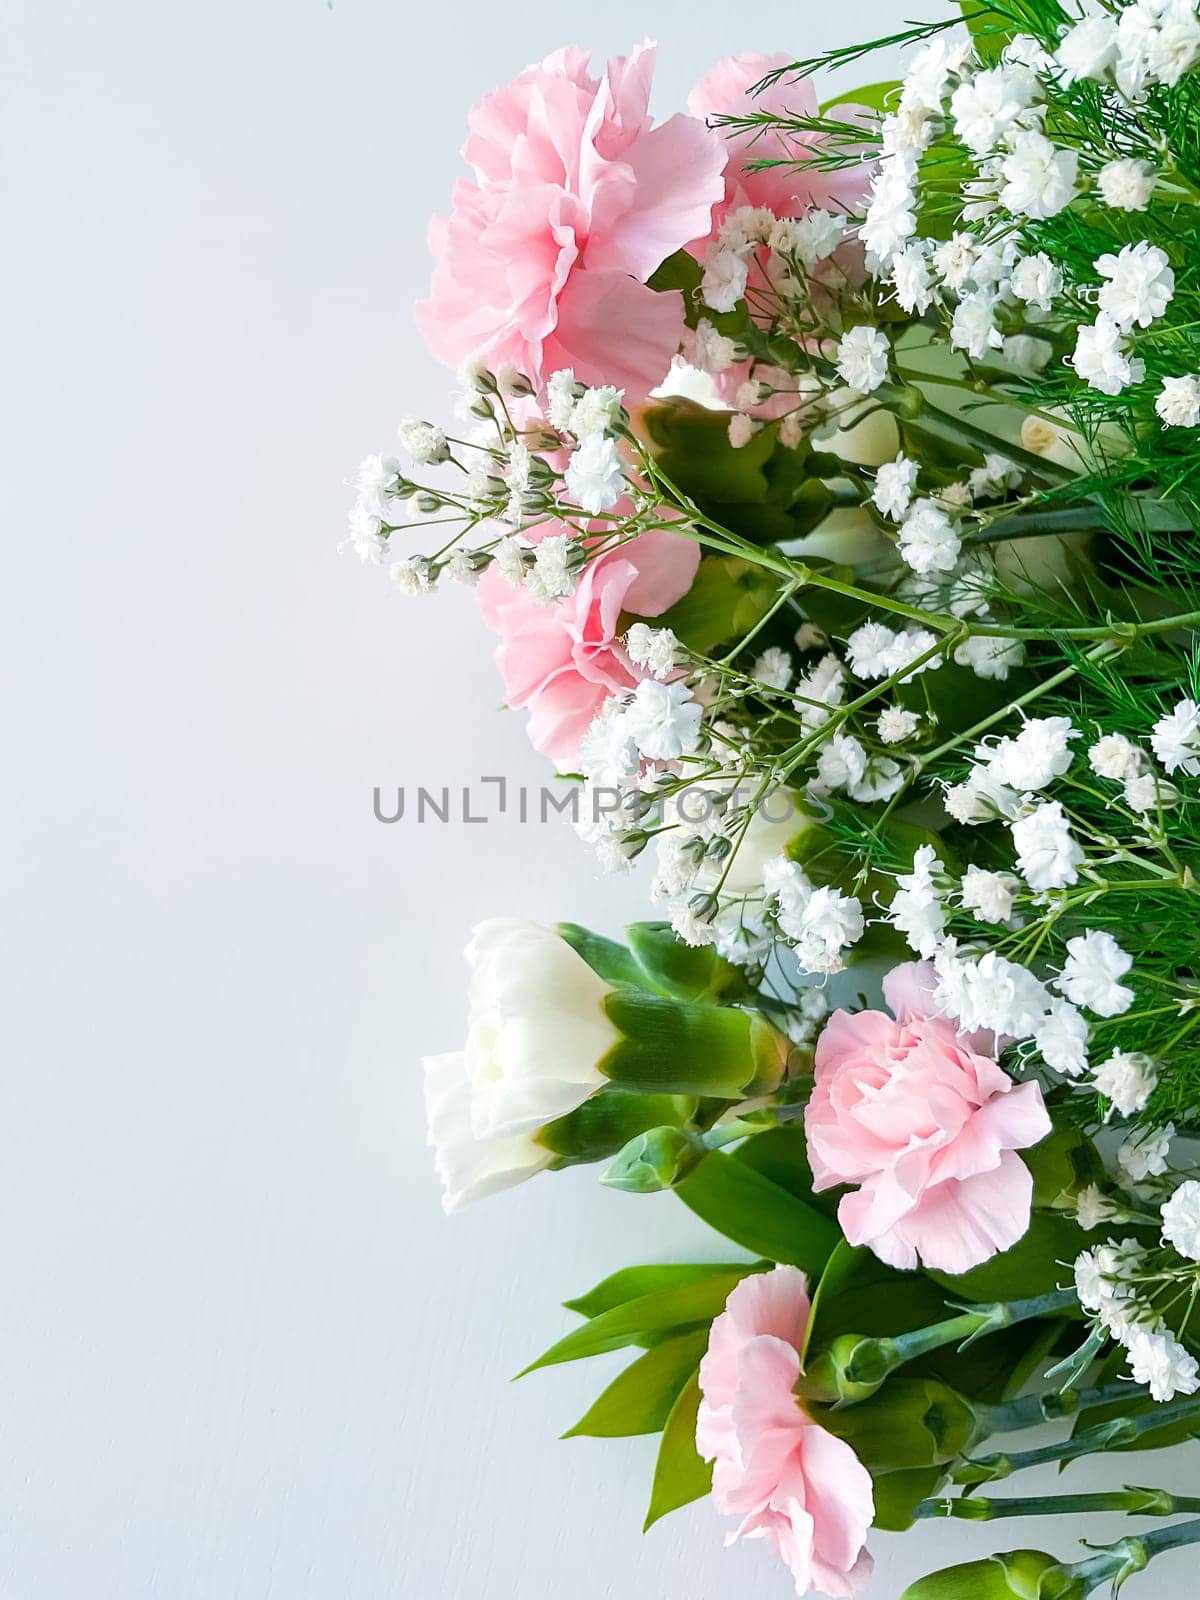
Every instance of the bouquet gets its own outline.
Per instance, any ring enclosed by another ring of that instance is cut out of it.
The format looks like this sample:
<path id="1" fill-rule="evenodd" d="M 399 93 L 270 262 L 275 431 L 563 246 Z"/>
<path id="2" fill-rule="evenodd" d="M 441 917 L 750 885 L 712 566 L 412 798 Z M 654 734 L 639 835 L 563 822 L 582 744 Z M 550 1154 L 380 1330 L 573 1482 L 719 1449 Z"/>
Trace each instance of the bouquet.
<path id="1" fill-rule="evenodd" d="M 433 352 L 458 369 L 457 422 L 402 421 L 403 457 L 364 460 L 347 542 L 407 594 L 474 584 L 507 696 L 570 788 L 573 823 L 606 872 L 646 870 L 653 914 L 618 943 L 568 921 L 552 929 L 500 916 L 473 932 L 466 1046 L 425 1062 L 430 1139 L 450 1210 L 539 1174 L 587 1161 L 609 1188 L 672 1192 L 714 1230 L 711 1264 L 634 1263 L 567 1304 L 581 1321 L 535 1368 L 625 1349 L 632 1359 L 572 1431 L 605 1436 L 661 1433 L 647 1523 L 700 1496 L 779 1554 L 801 1594 L 856 1595 L 869 1578 L 871 1529 L 904 1530 L 925 1520 L 1127 1511 L 1137 1531 L 1084 1555 L 1019 1547 L 921 1579 L 907 1600 L 1083 1597 L 1200 1538 L 1200 1494 L 1155 1485 L 1152 1450 L 1200 1433 L 1200 1180 L 1189 1143 L 1200 1126 L 1200 14 L 1193 0 L 969 0 L 933 22 L 814 60 L 753 56 L 721 61 L 665 123 L 649 118 L 652 45 L 595 72 L 577 49 L 553 53 L 475 107 L 450 213 L 432 224 L 433 287 L 416 314 Z M 1113 1455 L 1111 1490 L 1026 1499 L 991 1486 L 1101 1451 Z M 903 52 L 903 81 L 869 82 L 875 49 Z M 1051 1444 L 1021 1436 L 1057 1418 Z"/>

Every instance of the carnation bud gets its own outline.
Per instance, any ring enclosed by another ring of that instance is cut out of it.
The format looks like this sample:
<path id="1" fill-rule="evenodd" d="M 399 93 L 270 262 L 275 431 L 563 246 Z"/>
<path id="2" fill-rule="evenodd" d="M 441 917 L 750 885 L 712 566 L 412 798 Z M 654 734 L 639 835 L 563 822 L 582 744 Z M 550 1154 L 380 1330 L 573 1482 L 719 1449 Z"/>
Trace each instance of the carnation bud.
<path id="1" fill-rule="evenodd" d="M 1029 1549 L 997 1554 L 985 1559 L 954 1566 L 924 1577 L 905 1590 L 901 1600 L 1041 1600 L 1045 1592 L 1042 1587 L 1043 1576 L 1058 1566 L 1055 1556 Z M 1087 1591 L 1076 1579 L 1075 1586 L 1055 1591 L 1056 1600 L 1082 1600 Z"/>
<path id="2" fill-rule="evenodd" d="M 707 1152 L 703 1142 L 695 1133 L 673 1126 L 661 1126 L 637 1135 L 624 1146 L 601 1176 L 600 1181 L 606 1186 L 632 1193 L 650 1193 L 668 1189 L 694 1169 Z"/>

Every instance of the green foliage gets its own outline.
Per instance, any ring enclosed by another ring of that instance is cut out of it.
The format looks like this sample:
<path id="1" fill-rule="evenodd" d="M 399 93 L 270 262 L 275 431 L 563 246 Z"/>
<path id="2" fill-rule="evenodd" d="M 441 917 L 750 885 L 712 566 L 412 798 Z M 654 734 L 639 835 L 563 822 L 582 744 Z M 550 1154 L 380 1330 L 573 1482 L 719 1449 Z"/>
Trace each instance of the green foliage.
<path id="1" fill-rule="evenodd" d="M 709 1493 L 712 1482 L 712 1467 L 700 1458 L 696 1446 L 696 1421 L 701 1396 L 698 1373 L 694 1373 L 682 1389 L 667 1418 L 657 1459 L 650 1502 L 644 1525 L 646 1531 L 663 1516 Z"/>
<path id="2" fill-rule="evenodd" d="M 561 1437 L 626 1437 L 663 1431 L 680 1393 L 697 1369 L 707 1344 L 708 1330 L 703 1328 L 664 1340 L 641 1355 L 614 1380 L 579 1421 Z"/>
<path id="3" fill-rule="evenodd" d="M 666 1330 L 688 1331 L 709 1322 L 722 1310 L 729 1293 L 754 1267 L 730 1267 L 702 1279 L 680 1283 L 627 1300 L 595 1314 L 584 1326 L 574 1329 L 517 1375 L 521 1377 L 541 1368 L 598 1355 L 635 1344 L 647 1335 L 660 1334 Z"/>
<path id="4" fill-rule="evenodd" d="M 720 1152 L 713 1152 L 674 1189 L 679 1198 L 708 1224 L 739 1245 L 770 1260 L 799 1266 L 814 1277 L 821 1272 L 841 1237 L 839 1229 L 824 1214 L 746 1165 Z"/>

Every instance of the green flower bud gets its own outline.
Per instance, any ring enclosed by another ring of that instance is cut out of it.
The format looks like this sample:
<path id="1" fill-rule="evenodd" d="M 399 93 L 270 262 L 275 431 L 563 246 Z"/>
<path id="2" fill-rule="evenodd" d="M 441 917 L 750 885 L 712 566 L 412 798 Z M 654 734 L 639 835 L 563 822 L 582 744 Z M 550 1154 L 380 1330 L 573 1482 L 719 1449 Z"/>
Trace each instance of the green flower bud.
<path id="1" fill-rule="evenodd" d="M 739 1100 L 774 1092 L 786 1074 L 791 1042 L 760 1015 L 738 1008 L 653 994 L 623 984 L 613 989 L 603 1001 L 604 1012 L 621 1037 L 598 1062 L 599 1071 L 617 1086 L 633 1089 Z"/>
<path id="2" fill-rule="evenodd" d="M 695 1101 L 687 1096 L 637 1094 L 610 1088 L 600 1091 L 570 1113 L 543 1127 L 536 1136 L 537 1142 L 554 1154 L 556 1168 L 600 1160 L 629 1149 L 650 1130 L 666 1135 L 674 1134 L 680 1125 L 685 1124 L 695 1109 Z"/>
<path id="3" fill-rule="evenodd" d="M 1058 1565 L 1055 1556 L 1028 1549 L 993 1555 L 986 1559 L 954 1566 L 926 1576 L 905 1590 L 901 1600 L 1048 1600 L 1041 1586 L 1043 1576 Z M 1081 1600 L 1086 1591 L 1080 1583 L 1074 1588 L 1056 1592 L 1055 1600 Z"/>
<path id="4" fill-rule="evenodd" d="M 854 1403 L 866 1401 L 876 1394 L 897 1364 L 891 1358 L 890 1341 L 847 1333 L 835 1339 L 831 1345 L 812 1356 L 807 1363 L 801 1385 L 802 1395 L 815 1400 Z"/>
<path id="5" fill-rule="evenodd" d="M 698 1136 L 678 1127 L 658 1126 L 638 1135 L 625 1145 L 600 1177 L 605 1186 L 633 1193 L 650 1193 L 668 1189 L 694 1168 L 706 1153 L 706 1147 Z"/>
<path id="6" fill-rule="evenodd" d="M 820 1413 L 821 1424 L 848 1442 L 871 1472 L 888 1472 L 951 1462 L 967 1449 L 978 1431 L 978 1419 L 972 1406 L 955 1390 L 933 1379 L 896 1378 L 887 1382 L 873 1398 L 846 1408 L 836 1408 Z"/>

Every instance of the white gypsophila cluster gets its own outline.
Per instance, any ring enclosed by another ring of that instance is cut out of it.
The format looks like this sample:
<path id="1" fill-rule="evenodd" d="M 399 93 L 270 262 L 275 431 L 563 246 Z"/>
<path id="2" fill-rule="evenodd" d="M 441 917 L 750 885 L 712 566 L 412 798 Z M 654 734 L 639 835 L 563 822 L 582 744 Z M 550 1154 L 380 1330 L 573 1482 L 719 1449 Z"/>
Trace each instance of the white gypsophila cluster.
<path id="1" fill-rule="evenodd" d="M 400 483 L 399 462 L 373 453 L 364 458 L 359 467 L 355 483 L 356 497 L 348 519 L 348 534 L 339 549 L 352 548 L 364 563 L 379 565 L 388 548 L 385 530 L 389 502 Z"/>
<path id="2" fill-rule="evenodd" d="M 810 208 L 795 218 L 780 218 L 767 207 L 741 206 L 727 213 L 705 255 L 699 298 L 712 312 L 729 313 L 745 298 L 753 267 L 759 267 L 765 288 L 784 298 L 794 293 L 805 293 L 806 280 L 836 253 L 846 234 L 843 220 L 820 208 Z M 713 372 L 733 364 L 731 347 L 715 347 L 716 366 L 707 361 L 712 336 L 706 333 L 697 339 L 698 365 Z"/>
<path id="3" fill-rule="evenodd" d="M 865 925 L 862 908 L 858 900 L 828 887 L 815 887 L 797 864 L 782 855 L 766 862 L 762 877 L 767 906 L 783 938 L 793 946 L 802 971 L 822 975 L 836 974 L 845 967 L 845 951 L 862 937 Z"/>
<path id="4" fill-rule="evenodd" d="M 1155 1402 L 1165 1403 L 1178 1396 L 1195 1394 L 1200 1387 L 1200 1366 L 1168 1326 L 1165 1316 L 1180 1299 L 1195 1293 L 1196 1271 L 1165 1251 L 1153 1251 L 1132 1238 L 1107 1242 L 1080 1253 L 1073 1265 L 1074 1286 L 1081 1306 L 1089 1313 L 1097 1330 L 1123 1347 L 1132 1379 L 1147 1388 Z"/>
<path id="5" fill-rule="evenodd" d="M 1099 83 L 1112 82 L 1129 101 L 1141 98 L 1149 88 L 1158 85 L 1173 86 L 1200 61 L 1200 20 L 1193 0 L 1136 0 L 1117 15 L 1109 12 L 1087 16 L 1066 33 L 1056 55 L 1066 85 L 1084 78 Z"/>
<path id="6" fill-rule="evenodd" d="M 627 487 L 625 472 L 616 441 L 606 433 L 595 431 L 583 437 L 571 456 L 564 476 L 565 488 L 570 497 L 589 515 L 598 516 L 612 509 L 621 498 Z"/>
<path id="7" fill-rule="evenodd" d="M 656 678 L 666 678 L 674 671 L 679 662 L 681 653 L 679 641 L 671 628 L 653 628 L 644 623 L 634 623 L 626 632 L 626 650 L 634 665 L 643 669 Z"/>
<path id="8" fill-rule="evenodd" d="M 1059 215 L 1091 180 L 1101 203 L 1130 215 L 1148 210 L 1160 176 L 1152 163 L 1116 150 L 1090 180 L 1081 172 L 1078 151 L 1057 145 L 1047 132 L 1047 100 L 1083 77 L 1105 85 L 1125 106 L 1156 84 L 1172 85 L 1196 65 L 1200 23 L 1193 0 L 1138 0 L 1117 13 L 1087 18 L 1067 32 L 1054 59 L 1033 38 L 1017 37 L 997 63 L 982 65 L 965 34 L 944 35 L 922 47 L 910 65 L 897 105 L 881 122 L 881 156 L 859 231 L 869 270 L 885 280 L 904 312 L 922 317 L 934 306 L 944 307 L 950 344 L 976 362 L 998 356 L 1023 369 L 1037 371 L 1053 348 L 1011 323 L 1018 314 L 1028 322 L 1051 315 L 1067 289 L 1097 301 L 1097 319 L 1080 325 L 1070 362 L 1080 380 L 1099 393 L 1116 397 L 1145 377 L 1145 362 L 1133 352 L 1132 333 L 1162 317 L 1174 293 L 1174 270 L 1164 251 L 1143 239 L 1097 259 L 1094 268 L 1102 281 L 1098 297 L 1089 283 L 1067 286 L 1061 267 L 1040 250 L 1023 253 L 1020 226 Z M 933 143 L 948 130 L 960 141 L 975 167 L 963 187 L 962 230 L 939 242 L 918 237 L 922 200 L 922 159 Z M 1200 374 L 1165 378 L 1156 404 L 1165 427 L 1200 427 Z"/>

